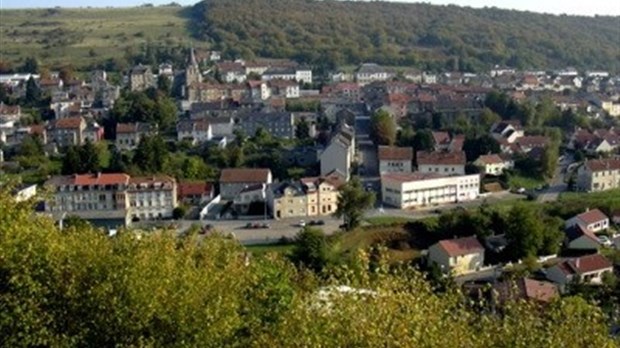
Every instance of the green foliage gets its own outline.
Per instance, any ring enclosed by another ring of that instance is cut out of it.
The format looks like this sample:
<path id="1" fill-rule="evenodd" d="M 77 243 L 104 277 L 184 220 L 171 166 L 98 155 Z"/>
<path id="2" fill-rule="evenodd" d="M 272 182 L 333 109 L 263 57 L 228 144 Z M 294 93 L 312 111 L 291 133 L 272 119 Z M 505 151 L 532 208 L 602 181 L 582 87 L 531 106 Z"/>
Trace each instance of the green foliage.
<path id="1" fill-rule="evenodd" d="M 541 212 L 523 204 L 519 204 L 514 206 L 507 215 L 506 220 L 506 237 L 509 243 L 509 250 L 513 259 L 522 259 L 529 256 L 546 255 L 558 253 L 562 237 L 562 220 L 545 217 Z"/>
<path id="2" fill-rule="evenodd" d="M 435 145 L 433 137 L 431 131 L 427 129 L 425 129 L 416 132 L 414 136 L 412 141 L 412 145 L 415 151 L 432 151 Z"/>
<path id="3" fill-rule="evenodd" d="M 612 347 L 618 343 L 609 338 L 602 311 L 577 296 L 560 299 L 541 310 L 535 305 L 522 302 L 510 303 L 503 307 L 500 315 L 474 309 L 460 292 L 449 290 L 438 294 L 417 270 L 411 269 L 383 268 L 381 250 L 373 262 L 367 253 L 360 251 L 351 267 L 338 267 L 323 280 L 306 271 L 299 271 L 284 259 L 275 255 L 249 258 L 246 251 L 234 241 L 214 235 L 205 237 L 200 243 L 194 235 L 181 239 L 162 231 L 146 234 L 124 230 L 112 239 L 85 226 L 61 232 L 45 217 L 33 217 L 28 203 L 15 204 L 3 191 L 0 195 L 0 294 L 0 346 L 12 347 L 53 346 L 72 347 L 96 345 L 103 346 L 310 347 L 376 347 L 390 345 L 409 347 Z M 357 293 L 336 292 L 337 285 L 352 285 Z"/>
<path id="4" fill-rule="evenodd" d="M 466 155 L 467 161 L 475 161 L 480 155 L 495 154 L 500 153 L 500 147 L 498 142 L 491 136 L 487 134 L 482 135 L 474 138 L 470 137 L 466 137 L 463 146 L 463 150 Z"/>
<path id="5" fill-rule="evenodd" d="M 292 251 L 290 258 L 294 263 L 302 265 L 319 273 L 328 264 L 328 244 L 327 239 L 323 231 L 317 228 L 305 227 L 297 236 L 295 239 L 295 246 Z"/>
<path id="6" fill-rule="evenodd" d="M 371 136 L 373 140 L 376 145 L 393 145 L 396 141 L 396 125 L 389 113 L 383 110 L 378 110 L 371 118 Z"/>
<path id="7" fill-rule="evenodd" d="M 541 160 L 540 170 L 543 177 L 549 178 L 553 177 L 554 174 L 557 167 L 559 155 L 559 148 L 556 144 L 551 144 L 546 146 L 543 152 Z"/>
<path id="8" fill-rule="evenodd" d="M 161 173 L 168 158 L 169 154 L 165 143 L 162 137 L 158 135 L 153 136 L 144 136 L 141 140 L 136 149 L 133 159 L 133 163 L 138 166 L 139 169 L 147 173 Z"/>
<path id="9" fill-rule="evenodd" d="M 361 222 L 365 211 L 369 209 L 374 205 L 375 199 L 374 193 L 365 191 L 358 178 L 353 178 L 340 188 L 340 192 L 338 199 L 337 209 L 335 213 L 336 217 L 344 217 L 345 230 L 351 230 L 357 227 Z"/>
<path id="10" fill-rule="evenodd" d="M 297 123 L 296 125 L 295 132 L 295 136 L 298 140 L 303 141 L 307 141 L 310 137 L 310 126 L 306 119 L 302 117 Z"/>
<path id="11" fill-rule="evenodd" d="M 177 219 L 175 220 L 181 219 L 187 214 L 187 210 L 185 207 L 181 206 L 180 206 L 173 209 L 173 219 Z"/>
<path id="12" fill-rule="evenodd" d="M 27 81 L 26 87 L 25 100 L 26 105 L 33 106 L 37 106 L 41 103 L 42 95 L 41 89 L 39 87 L 32 77 Z"/>
<path id="13" fill-rule="evenodd" d="M 80 146 L 68 146 L 64 154 L 62 161 L 62 173 L 68 175 L 72 174 L 93 173 L 97 173 L 109 167 L 111 159 L 111 155 L 106 142 L 102 141 L 94 144 L 87 139 L 84 144 Z"/>
<path id="14" fill-rule="evenodd" d="M 279 0 L 272 1 L 206 0 L 193 7 L 194 23 L 202 39 L 212 42 L 229 58 L 242 58 L 249 55 L 297 59 L 305 63 L 313 64 L 321 69 L 342 65 L 373 61 L 387 65 L 415 65 L 433 69 L 480 70 L 496 64 L 504 64 L 519 68 L 554 68 L 560 66 L 571 66 L 617 70 L 617 52 L 612 48 L 620 45 L 620 31 L 615 17 L 596 17 L 556 16 L 495 9 L 497 8 L 476 9 L 464 7 L 380 2 Z"/>
<path id="15" fill-rule="evenodd" d="M 123 93 L 119 99 L 115 101 L 114 107 L 111 111 L 112 118 L 116 123 L 137 122 L 145 122 L 157 125 L 161 130 L 167 130 L 171 128 L 176 124 L 177 118 L 177 110 L 173 99 L 160 91 L 153 90 L 142 92 L 129 92 Z"/>

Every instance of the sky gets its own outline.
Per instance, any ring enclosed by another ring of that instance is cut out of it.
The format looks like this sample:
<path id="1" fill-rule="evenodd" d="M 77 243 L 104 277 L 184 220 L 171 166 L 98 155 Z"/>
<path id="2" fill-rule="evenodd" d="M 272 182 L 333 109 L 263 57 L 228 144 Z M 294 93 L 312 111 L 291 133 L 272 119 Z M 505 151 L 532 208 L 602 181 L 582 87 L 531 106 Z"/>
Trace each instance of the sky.
<path id="1" fill-rule="evenodd" d="M 492 6 L 503 8 L 558 14 L 590 15 L 609 15 L 620 16 L 620 0 L 425 0 L 425 2 L 436 4 L 453 4 L 463 6 L 479 7 Z M 157 5 L 168 3 L 174 0 L 99 0 L 95 2 L 91 0 L 0 0 L 0 9 L 11 8 L 34 8 L 41 7 L 46 8 L 58 6 L 63 7 L 78 7 L 135 6 L 146 3 L 151 3 Z M 191 5 L 197 2 L 196 0 L 176 0 L 176 2 L 185 5 Z M 402 2 L 421 2 L 413 0 L 398 0 Z"/>

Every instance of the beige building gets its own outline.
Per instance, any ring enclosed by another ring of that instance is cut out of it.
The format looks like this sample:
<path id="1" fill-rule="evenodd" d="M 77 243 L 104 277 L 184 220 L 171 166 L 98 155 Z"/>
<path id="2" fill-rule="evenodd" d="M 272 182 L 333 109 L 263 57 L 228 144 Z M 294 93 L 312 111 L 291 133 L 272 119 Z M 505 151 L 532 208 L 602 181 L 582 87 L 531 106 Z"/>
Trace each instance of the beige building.
<path id="1" fill-rule="evenodd" d="M 344 184 L 344 178 L 336 175 L 326 177 L 316 177 L 302 178 L 299 182 L 275 184 L 268 193 L 269 197 L 269 204 L 276 219 L 295 217 L 304 217 L 325 216 L 333 214 L 336 211 L 340 186 Z"/>
<path id="2" fill-rule="evenodd" d="M 127 225 L 133 220 L 148 220 L 172 217 L 172 211 L 177 205 L 177 185 L 175 179 L 167 176 L 133 178 L 126 174 L 119 173 L 102 174 L 92 174 L 61 176 L 52 177 L 44 184 L 52 191 L 52 198 L 46 202 L 46 210 L 55 216 L 60 218 L 64 215 L 70 216 L 74 215 L 90 221 L 117 220 L 120 224 Z"/>
<path id="3" fill-rule="evenodd" d="M 442 240 L 428 248 L 428 256 L 429 264 L 434 264 L 438 266 L 443 273 L 449 273 L 455 276 L 477 271 L 484 265 L 484 248 L 474 236 L 470 237 L 448 240 Z"/>
<path id="4" fill-rule="evenodd" d="M 380 146 L 379 146 L 378 149 L 379 171 L 380 174 L 386 173 L 401 172 L 408 173 L 412 172 L 413 150 L 411 147 Z"/>
<path id="5" fill-rule="evenodd" d="M 444 175 L 465 175 L 466 157 L 464 151 L 452 152 L 432 152 L 418 151 L 416 157 L 416 162 L 419 173 L 434 173 Z"/>
<path id="6" fill-rule="evenodd" d="M 613 189 L 620 188 L 620 159 L 603 159 L 599 160 L 587 160 L 578 170 L 577 186 L 579 190 L 588 192 L 603 191 Z"/>
<path id="7" fill-rule="evenodd" d="M 479 197 L 480 185 L 480 179 L 479 174 L 459 176 L 443 176 L 432 173 L 413 173 L 409 174 L 391 173 L 381 175 L 382 195 L 384 204 L 402 209 L 414 208 L 415 207 L 439 204 L 453 203 L 473 200 Z"/>
<path id="8" fill-rule="evenodd" d="M 496 154 L 491 154 L 489 155 L 481 155 L 473 164 L 480 168 L 482 173 L 486 175 L 491 175 L 498 176 L 503 174 L 504 170 L 513 168 L 514 164 L 513 160 L 506 160 Z"/>
<path id="9" fill-rule="evenodd" d="M 86 121 L 81 117 L 70 117 L 56 120 L 48 132 L 48 142 L 54 142 L 59 147 L 63 147 L 73 145 L 82 145 L 85 139 L 84 132 L 87 126 Z"/>
<path id="10" fill-rule="evenodd" d="M 146 123 L 139 123 L 118 123 L 116 127 L 116 134 L 115 145 L 117 149 L 122 150 L 131 150 L 135 149 L 138 145 L 142 137 L 149 135 L 156 134 L 156 130 L 150 125 Z"/>
<path id="11" fill-rule="evenodd" d="M 142 91 L 147 89 L 151 87 L 156 87 L 156 82 L 155 77 L 152 71 L 150 66 L 138 65 L 131 69 L 129 76 L 130 91 Z"/>

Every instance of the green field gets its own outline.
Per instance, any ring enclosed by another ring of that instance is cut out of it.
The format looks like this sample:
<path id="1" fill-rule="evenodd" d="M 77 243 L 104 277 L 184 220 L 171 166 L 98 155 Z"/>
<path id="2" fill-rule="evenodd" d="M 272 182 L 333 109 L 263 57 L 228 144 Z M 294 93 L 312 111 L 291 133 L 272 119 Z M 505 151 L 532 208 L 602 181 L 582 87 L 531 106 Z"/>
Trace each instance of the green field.
<path id="1" fill-rule="evenodd" d="M 132 8 L 37 9 L 17 10 L 0 10 L 0 60 L 19 65 L 25 57 L 34 56 L 47 66 L 54 67 L 68 62 L 79 68 L 102 62 L 109 58 L 120 59 L 138 51 L 149 41 L 154 45 L 173 46 L 186 46 L 205 47 L 205 44 L 192 39 L 190 35 L 187 9 L 179 7 L 136 7 Z"/>

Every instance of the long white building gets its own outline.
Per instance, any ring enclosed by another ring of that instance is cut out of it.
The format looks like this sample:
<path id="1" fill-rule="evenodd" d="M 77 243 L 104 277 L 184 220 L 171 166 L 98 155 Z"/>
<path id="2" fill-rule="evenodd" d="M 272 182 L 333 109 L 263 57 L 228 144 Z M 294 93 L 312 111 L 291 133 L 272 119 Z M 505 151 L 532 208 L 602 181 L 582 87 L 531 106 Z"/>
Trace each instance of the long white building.
<path id="1" fill-rule="evenodd" d="M 388 173 L 381 176 L 382 191 L 383 203 L 387 205 L 397 207 L 401 209 L 438 204 L 454 203 L 473 200 L 479 197 L 480 187 L 480 178 L 478 174 L 458 176 L 444 176 L 432 173 Z"/>

